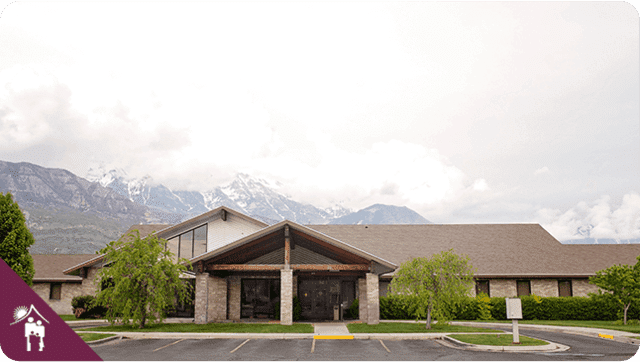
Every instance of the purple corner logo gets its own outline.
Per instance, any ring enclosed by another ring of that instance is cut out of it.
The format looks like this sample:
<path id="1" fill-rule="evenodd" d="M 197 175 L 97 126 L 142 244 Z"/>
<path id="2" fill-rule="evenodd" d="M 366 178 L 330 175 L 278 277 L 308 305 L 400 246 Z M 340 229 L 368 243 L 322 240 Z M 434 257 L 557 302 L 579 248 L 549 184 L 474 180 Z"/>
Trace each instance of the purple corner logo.
<path id="1" fill-rule="evenodd" d="M 1 353 L 16 361 L 100 361 L 100 357 L 55 313 L 47 303 L 43 300 L 0 258 L 0 292 L 4 301 L 0 304 L 0 343 Z"/>

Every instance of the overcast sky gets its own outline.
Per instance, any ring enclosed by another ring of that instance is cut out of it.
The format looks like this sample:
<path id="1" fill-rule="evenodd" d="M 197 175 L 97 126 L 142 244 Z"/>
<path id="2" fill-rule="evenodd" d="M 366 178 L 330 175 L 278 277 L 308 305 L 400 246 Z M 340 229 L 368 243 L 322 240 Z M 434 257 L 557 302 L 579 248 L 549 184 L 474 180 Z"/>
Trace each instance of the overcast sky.
<path id="1" fill-rule="evenodd" d="M 640 238 L 640 144 L 639 15 L 633 6 L 624 2 L 464 2 L 199 2 L 189 3 L 15 2 L 4 8 L 0 18 L 0 160 L 64 168 L 84 177 L 90 167 L 101 164 L 126 170 L 133 177 L 148 175 L 174 189 L 205 191 L 230 181 L 238 171 L 281 183 L 280 191 L 299 201 L 326 208 L 336 203 L 356 210 L 377 203 L 409 206 L 431 221 L 441 223 L 538 222 L 559 239 L 570 239 L 579 226 L 593 224 L 592 237 Z"/>

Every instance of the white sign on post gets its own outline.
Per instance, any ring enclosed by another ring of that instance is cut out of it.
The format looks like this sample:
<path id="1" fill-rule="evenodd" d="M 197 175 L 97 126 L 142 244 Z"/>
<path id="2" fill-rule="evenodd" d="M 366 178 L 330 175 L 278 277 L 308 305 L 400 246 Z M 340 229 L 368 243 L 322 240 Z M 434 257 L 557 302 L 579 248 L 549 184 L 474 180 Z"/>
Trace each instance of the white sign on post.
<path id="1" fill-rule="evenodd" d="M 522 319 L 522 311 L 521 300 L 518 298 L 506 298 L 506 309 L 507 319 Z"/>
<path id="2" fill-rule="evenodd" d="M 518 298 L 505 298 L 506 302 L 506 309 L 507 319 L 512 319 L 512 324 L 513 344 L 519 344 L 519 335 L 517 319 L 522 319 L 522 309 L 521 300 Z"/>

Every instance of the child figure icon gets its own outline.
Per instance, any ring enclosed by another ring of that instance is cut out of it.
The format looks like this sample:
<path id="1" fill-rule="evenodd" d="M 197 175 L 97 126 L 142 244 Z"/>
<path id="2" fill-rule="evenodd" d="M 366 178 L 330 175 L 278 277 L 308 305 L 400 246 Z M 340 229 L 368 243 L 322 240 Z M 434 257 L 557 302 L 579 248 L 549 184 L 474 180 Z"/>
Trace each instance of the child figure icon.
<path id="1" fill-rule="evenodd" d="M 40 338 L 39 345 L 39 351 L 43 351 L 44 346 L 45 328 L 40 319 L 35 323 L 33 322 L 34 318 L 29 316 L 27 324 L 25 322 L 25 336 L 27 339 L 27 351 L 31 351 L 31 347 L 30 336 L 34 335 Z"/>

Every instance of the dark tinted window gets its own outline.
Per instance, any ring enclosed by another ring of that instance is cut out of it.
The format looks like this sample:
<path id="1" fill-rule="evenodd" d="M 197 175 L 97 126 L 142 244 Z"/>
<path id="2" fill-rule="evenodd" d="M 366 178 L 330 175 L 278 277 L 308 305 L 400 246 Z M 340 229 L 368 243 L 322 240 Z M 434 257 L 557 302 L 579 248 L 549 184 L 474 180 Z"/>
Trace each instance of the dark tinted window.
<path id="1" fill-rule="evenodd" d="M 61 299 L 61 287 L 62 287 L 61 283 L 51 283 L 50 292 L 50 299 L 59 300 Z"/>
<path id="2" fill-rule="evenodd" d="M 531 294 L 530 281 L 528 280 L 518 280 L 517 283 L 517 296 L 528 296 Z"/>
<path id="3" fill-rule="evenodd" d="M 570 280 L 559 280 L 558 282 L 558 286 L 559 296 L 562 297 L 568 297 L 572 296 L 572 285 Z"/>
<path id="4" fill-rule="evenodd" d="M 480 295 L 478 294 L 483 293 L 490 297 L 490 293 L 489 280 L 477 280 L 476 283 L 476 295 Z"/>

